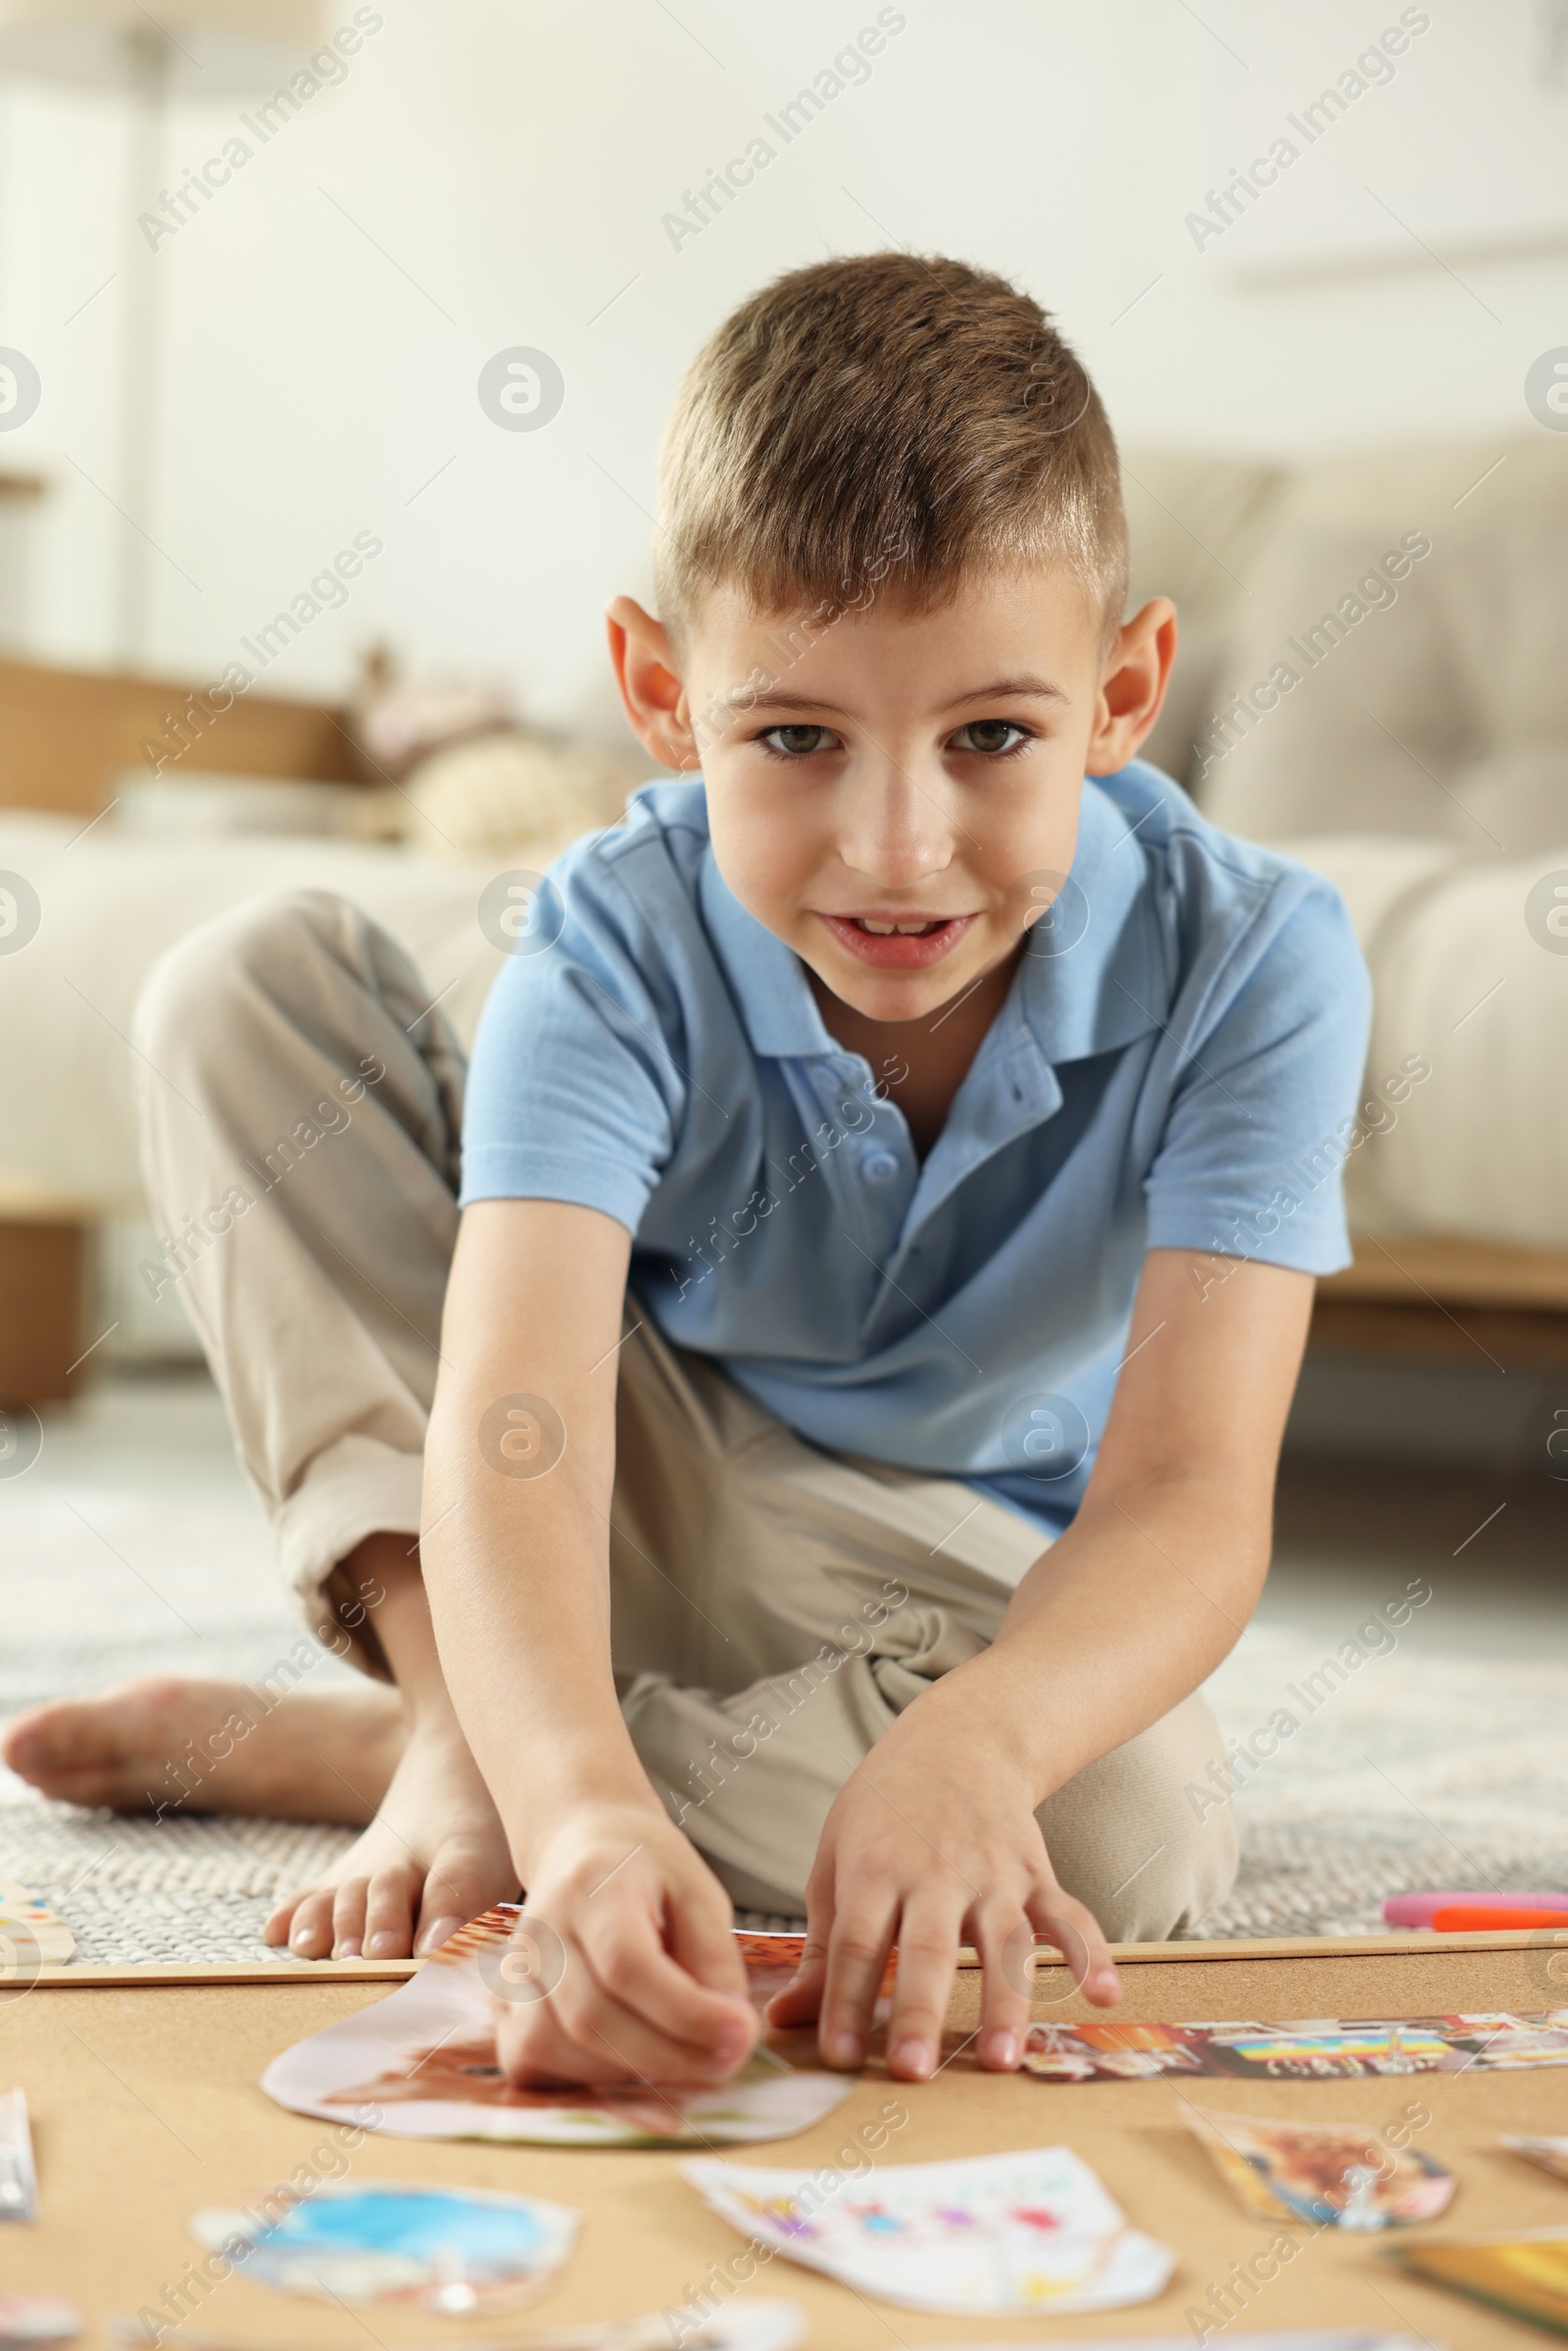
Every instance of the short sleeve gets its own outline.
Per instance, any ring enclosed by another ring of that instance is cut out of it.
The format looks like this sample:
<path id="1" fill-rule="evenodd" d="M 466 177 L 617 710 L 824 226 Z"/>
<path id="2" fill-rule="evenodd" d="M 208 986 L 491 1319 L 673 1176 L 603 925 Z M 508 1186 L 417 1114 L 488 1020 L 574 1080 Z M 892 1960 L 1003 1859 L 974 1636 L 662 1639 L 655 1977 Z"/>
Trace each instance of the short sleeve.
<path id="1" fill-rule="evenodd" d="M 1212 1250 L 1318 1275 L 1337 1271 L 1351 1261 L 1343 1196 L 1343 1167 L 1365 1138 L 1355 1119 L 1370 1025 L 1370 982 L 1343 902 L 1331 886 L 1297 871 L 1273 895 L 1287 903 L 1261 914 L 1188 1038 L 1159 1147 L 1146 1182 L 1149 1247 Z"/>
<path id="2" fill-rule="evenodd" d="M 463 1129 L 462 1206 L 486 1199 L 544 1199 L 594 1207 L 621 1222 L 633 1236 L 672 1150 L 684 1103 L 683 1054 L 668 1033 L 679 1028 L 678 1004 L 643 932 L 648 926 L 613 870 L 570 855 L 551 871 L 564 913 L 560 935 L 537 953 L 515 954 L 502 969 L 486 1002 L 475 1040 Z"/>

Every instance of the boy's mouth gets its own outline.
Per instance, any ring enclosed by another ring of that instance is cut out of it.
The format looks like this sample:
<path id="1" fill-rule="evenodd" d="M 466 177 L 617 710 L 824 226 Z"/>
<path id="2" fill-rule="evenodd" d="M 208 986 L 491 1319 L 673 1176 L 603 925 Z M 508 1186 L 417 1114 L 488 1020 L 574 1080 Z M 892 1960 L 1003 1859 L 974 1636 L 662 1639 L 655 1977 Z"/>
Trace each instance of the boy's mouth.
<path id="1" fill-rule="evenodd" d="M 820 918 L 837 942 L 859 961 L 877 968 L 900 970 L 922 969 L 941 960 L 954 948 L 975 918 L 971 913 L 952 916 L 922 915 L 917 912 L 894 916 L 820 914 Z"/>

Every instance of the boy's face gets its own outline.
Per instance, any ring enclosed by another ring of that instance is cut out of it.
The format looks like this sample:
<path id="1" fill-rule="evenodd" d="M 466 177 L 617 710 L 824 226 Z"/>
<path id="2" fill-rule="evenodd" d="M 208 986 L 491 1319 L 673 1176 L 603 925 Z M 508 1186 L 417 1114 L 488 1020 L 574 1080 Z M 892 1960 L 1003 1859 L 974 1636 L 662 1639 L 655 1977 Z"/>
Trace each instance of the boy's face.
<path id="1" fill-rule="evenodd" d="M 648 748 L 670 764 L 703 767 L 715 861 L 734 896 L 806 962 L 834 996 L 874 1021 L 915 1021 L 964 994 L 1013 955 L 1026 928 L 1048 908 L 1074 858 L 1082 775 L 1123 765 L 1156 715 L 1175 634 L 1169 605 L 1149 606 L 1104 653 L 1101 613 L 1083 587 L 1064 571 L 1032 569 L 967 583 L 942 610 L 917 615 L 885 597 L 827 625 L 761 615 L 732 590 L 713 591 L 696 616 L 680 659 L 658 625 L 623 599 L 612 608 L 612 636 L 629 713 Z"/>

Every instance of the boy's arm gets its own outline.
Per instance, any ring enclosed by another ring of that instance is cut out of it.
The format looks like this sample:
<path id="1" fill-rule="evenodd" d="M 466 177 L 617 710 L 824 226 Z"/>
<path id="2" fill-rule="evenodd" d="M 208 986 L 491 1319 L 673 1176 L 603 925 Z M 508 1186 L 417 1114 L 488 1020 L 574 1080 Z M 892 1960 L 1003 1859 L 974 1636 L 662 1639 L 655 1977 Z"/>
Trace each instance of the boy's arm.
<path id="1" fill-rule="evenodd" d="M 1113 2001 L 1120 1992 L 1098 1923 L 1057 1887 L 1033 1812 L 1058 1787 L 1163 1716 L 1214 1670 L 1246 1626 L 1268 1569 L 1276 1458 L 1306 1336 L 1313 1278 L 1282 1268 L 1157 1249 L 1146 1258 L 1120 1379 L 1085 1501 L 1070 1528 L 1020 1582 L 993 1646 L 933 1684 L 887 1731 L 829 1811 L 808 1890 L 810 1929 L 802 1975 L 768 2011 L 780 2025 L 819 2016 L 822 2050 L 834 2063 L 858 2063 L 890 1943 L 901 1946 L 894 2014 L 888 2033 L 891 2070 L 915 2079 L 935 2069 L 959 1941 L 975 1943 L 986 1966 L 978 2055 L 984 2064 L 1010 2067 L 1029 2015 L 1026 1955 L 1037 1931 L 1067 1952 L 1091 2000 Z"/>
<path id="2" fill-rule="evenodd" d="M 501 2015 L 501 2059 L 514 2078 L 691 2080 L 726 2075 L 748 2051 L 757 2032 L 733 1939 L 730 1899 L 661 1804 L 637 1758 L 618 1707 L 611 1664 L 609 1548 L 617 1354 L 630 1245 L 624 1227 L 595 1209 L 526 1199 L 476 1202 L 464 1213 L 445 1301 L 441 1363 L 426 1448 L 421 1552 L 441 1660 L 463 1728 L 504 1823 L 529 1913 L 547 1923 L 539 1976 Z"/>

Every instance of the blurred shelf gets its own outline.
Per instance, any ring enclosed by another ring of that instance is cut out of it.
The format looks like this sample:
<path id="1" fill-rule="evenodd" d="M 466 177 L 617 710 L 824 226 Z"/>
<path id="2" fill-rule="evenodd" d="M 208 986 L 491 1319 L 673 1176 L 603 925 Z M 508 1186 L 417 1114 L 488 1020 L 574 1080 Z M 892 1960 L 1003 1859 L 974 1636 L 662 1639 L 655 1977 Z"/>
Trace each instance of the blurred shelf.
<path id="1" fill-rule="evenodd" d="M 1400 1234 L 1377 1236 L 1354 1236 L 1355 1263 L 1348 1270 L 1320 1281 L 1310 1338 L 1316 1349 L 1401 1359 L 1545 1372 L 1568 1370 L 1568 1256 L 1460 1238 Z"/>

